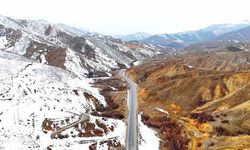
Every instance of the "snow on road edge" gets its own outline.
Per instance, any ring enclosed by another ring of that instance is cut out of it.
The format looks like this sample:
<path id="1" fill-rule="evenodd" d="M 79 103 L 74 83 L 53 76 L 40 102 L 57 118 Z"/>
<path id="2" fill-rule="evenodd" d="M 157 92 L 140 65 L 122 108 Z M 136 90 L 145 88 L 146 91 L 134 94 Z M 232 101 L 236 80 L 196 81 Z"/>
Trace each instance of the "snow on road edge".
<path id="1" fill-rule="evenodd" d="M 153 150 L 159 150 L 160 144 L 160 140 L 157 136 L 155 131 L 146 126 L 141 120 L 141 114 L 138 115 L 138 120 L 139 132 L 140 136 L 138 148 L 140 150 L 144 150 L 148 149 Z"/>

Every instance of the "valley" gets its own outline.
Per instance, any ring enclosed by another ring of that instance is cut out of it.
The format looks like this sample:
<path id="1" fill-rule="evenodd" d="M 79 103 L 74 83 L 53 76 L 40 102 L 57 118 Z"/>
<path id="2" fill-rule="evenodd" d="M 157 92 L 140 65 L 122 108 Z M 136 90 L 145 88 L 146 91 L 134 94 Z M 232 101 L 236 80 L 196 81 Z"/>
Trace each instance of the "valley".
<path id="1" fill-rule="evenodd" d="M 249 23 L 235 24 L 217 24 L 199 30 L 173 34 L 158 34 L 154 35 L 141 32 L 135 34 L 112 36 L 83 30 L 63 24 L 55 24 L 42 20 L 35 20 L 15 19 L 0 15 L 0 106 L 0 149 L 46 149 L 50 150 L 71 149 L 104 150 L 108 149 L 129 150 L 139 149 L 162 150 L 204 150 L 249 149 L 250 131 L 250 100 L 249 90 L 250 86 L 250 52 Z"/>

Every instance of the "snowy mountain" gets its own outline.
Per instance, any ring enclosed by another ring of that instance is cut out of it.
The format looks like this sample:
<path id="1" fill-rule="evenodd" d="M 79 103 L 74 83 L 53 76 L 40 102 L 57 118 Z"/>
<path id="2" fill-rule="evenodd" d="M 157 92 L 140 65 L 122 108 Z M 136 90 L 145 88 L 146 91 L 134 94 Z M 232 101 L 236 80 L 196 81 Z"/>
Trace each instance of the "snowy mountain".
<path id="1" fill-rule="evenodd" d="M 189 45 L 214 39 L 219 36 L 223 34 L 241 29 L 246 27 L 250 25 L 250 23 L 248 22 L 243 22 L 239 24 L 220 24 L 212 25 L 206 28 L 200 30 L 194 31 L 184 32 L 173 34 L 161 34 L 152 36 L 143 40 L 143 42 L 156 45 L 167 46 L 175 48 L 182 48 Z"/>
<path id="2" fill-rule="evenodd" d="M 143 32 L 137 32 L 139 33 L 130 34 L 126 35 L 114 36 L 121 39 L 125 41 L 140 41 L 145 39 L 153 35 L 151 35 L 151 34 Z"/>
<path id="3" fill-rule="evenodd" d="M 133 62 L 157 55 L 164 50 L 162 47 L 156 47 L 146 44 L 125 42 L 108 38 L 100 34 L 94 34 L 61 24 L 52 24 L 42 20 L 25 20 L 13 19 L 8 17 L 0 16 L 0 49 L 6 51 L 18 54 L 37 61 L 38 62 L 62 68 L 72 72 L 78 76 L 88 76 L 94 72 L 96 76 L 109 76 L 112 70 L 130 66 Z M 116 45 L 115 49 L 109 46 L 111 45 Z"/>
<path id="4" fill-rule="evenodd" d="M 56 25 L 64 29 L 64 30 L 68 30 L 66 31 L 76 34 L 80 36 L 83 36 L 90 33 L 89 31 L 80 29 L 75 27 L 68 26 L 68 25 L 60 23 L 61 24 L 58 24 Z"/>

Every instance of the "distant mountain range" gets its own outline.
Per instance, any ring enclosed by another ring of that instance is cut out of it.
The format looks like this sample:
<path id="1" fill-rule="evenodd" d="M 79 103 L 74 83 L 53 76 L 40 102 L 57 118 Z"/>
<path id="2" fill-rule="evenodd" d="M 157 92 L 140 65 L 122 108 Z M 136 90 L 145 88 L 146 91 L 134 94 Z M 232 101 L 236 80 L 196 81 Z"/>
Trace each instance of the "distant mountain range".
<path id="1" fill-rule="evenodd" d="M 91 32 L 73 27 L 63 24 L 52 24 L 44 20 L 26 20 L 14 19 L 0 15 L 0 25 L 1 31 L 0 35 L 2 39 L 9 33 L 4 45 L 0 40 L 0 49 L 17 53 L 33 59 L 40 59 L 40 55 L 34 57 L 39 49 L 32 50 L 32 53 L 26 54 L 28 49 L 29 51 L 32 45 L 37 48 L 51 50 L 51 44 L 55 47 L 62 47 L 67 51 L 67 55 L 72 50 L 77 53 L 77 55 L 80 59 L 81 65 L 88 74 L 90 70 L 105 72 L 123 66 L 131 65 L 132 62 L 154 56 L 160 53 L 167 53 L 169 54 L 176 53 L 176 50 L 189 47 L 198 47 L 199 49 L 201 44 L 206 48 L 211 48 L 221 46 L 230 41 L 239 42 L 246 42 L 250 41 L 250 22 L 246 21 L 236 24 L 215 24 L 200 30 L 184 32 L 173 34 L 159 34 L 153 35 L 144 32 L 140 32 L 133 34 L 113 36 L 108 36 L 95 32 Z M 101 49 L 100 53 L 103 53 L 103 55 L 98 54 L 99 57 L 106 56 L 110 57 L 116 63 L 105 63 L 108 64 L 114 64 L 108 66 L 101 62 L 101 58 L 95 57 L 99 50 Z M 27 49 L 22 52 L 18 49 L 18 44 Z M 93 63 L 104 66 L 99 68 L 94 67 Z M 51 54 L 46 52 L 38 52 L 47 55 Z M 85 50 L 83 55 L 82 49 L 88 49 L 89 51 Z M 91 57 L 95 58 L 93 62 Z"/>
<path id="2" fill-rule="evenodd" d="M 223 34 L 215 38 L 215 40 L 222 40 L 226 41 L 231 40 L 242 42 L 249 42 L 250 38 L 250 26 L 234 31 Z"/>
<path id="3" fill-rule="evenodd" d="M 243 22 L 238 24 L 218 24 L 212 25 L 203 29 L 198 30 L 194 31 L 183 32 L 174 34 L 160 34 L 152 35 L 145 33 L 137 33 L 122 36 L 118 37 L 126 41 L 138 41 L 149 44 L 156 45 L 165 46 L 163 47 L 182 48 L 193 44 L 214 40 L 231 40 L 248 41 L 249 39 L 249 30 L 250 22 L 246 21 Z M 236 36 L 234 35 L 237 34 Z"/>

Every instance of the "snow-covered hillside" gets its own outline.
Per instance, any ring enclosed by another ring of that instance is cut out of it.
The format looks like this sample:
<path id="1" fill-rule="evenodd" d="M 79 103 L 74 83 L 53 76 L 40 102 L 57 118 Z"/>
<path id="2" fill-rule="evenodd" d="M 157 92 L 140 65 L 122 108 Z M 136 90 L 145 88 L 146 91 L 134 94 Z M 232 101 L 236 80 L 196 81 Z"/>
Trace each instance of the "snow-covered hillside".
<path id="1" fill-rule="evenodd" d="M 104 97 L 99 94 L 99 90 L 90 86 L 91 79 L 79 78 L 68 72 L 60 68 L 53 67 L 27 60 L 21 56 L 0 51 L 0 129 L 0 149 L 45 149 L 49 147 L 53 149 L 70 149 L 75 148 L 79 149 L 86 148 L 93 143 L 105 140 L 114 139 L 124 145 L 125 127 L 124 121 L 113 119 L 104 119 L 101 117 L 95 117 L 89 114 L 91 111 L 95 110 L 95 103 L 86 97 L 85 93 L 92 95 L 98 100 L 98 104 L 105 107 L 107 105 Z M 84 136 L 84 132 L 90 129 L 84 125 L 86 121 L 94 125 L 96 130 L 102 131 L 103 135 L 88 137 Z M 106 146 L 103 144 L 98 146 L 101 147 Z M 105 133 L 101 130 L 105 129 Z M 57 140 L 58 137 L 62 140 Z"/>
<path id="2" fill-rule="evenodd" d="M 110 98 L 113 95 L 108 95 L 106 86 L 115 90 L 113 94 L 117 95 L 118 89 L 112 88 L 116 85 L 104 85 L 92 87 L 97 79 L 101 80 L 104 78 L 97 78 L 111 76 L 114 70 L 128 67 L 135 62 L 158 55 L 165 50 L 164 48 L 138 42 L 126 42 L 106 36 L 95 33 L 90 33 L 62 24 L 52 24 L 43 20 L 23 20 L 8 18 L 10 17 L 0 16 L 0 126 L 0 149 L 59 149 L 87 149 L 91 148 L 100 149 L 116 148 L 120 149 L 124 149 L 126 127 L 123 120 L 125 112 L 127 108 L 122 108 L 125 98 L 120 95 L 119 105 Z M 119 81 L 112 81 L 124 90 L 119 91 L 124 94 L 126 86 Z"/>

